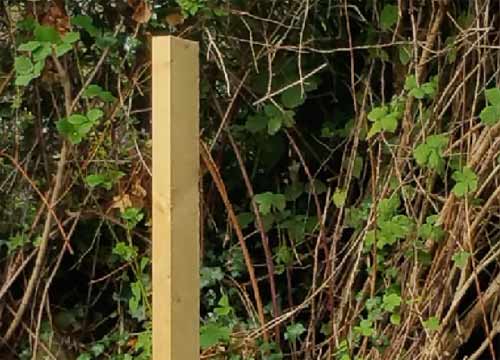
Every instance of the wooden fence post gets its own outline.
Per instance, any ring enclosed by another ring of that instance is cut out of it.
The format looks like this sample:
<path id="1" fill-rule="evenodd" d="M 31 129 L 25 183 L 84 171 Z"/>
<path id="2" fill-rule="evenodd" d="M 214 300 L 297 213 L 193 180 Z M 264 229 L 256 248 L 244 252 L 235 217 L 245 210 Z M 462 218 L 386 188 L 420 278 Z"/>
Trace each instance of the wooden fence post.
<path id="1" fill-rule="evenodd" d="M 199 360 L 199 190 L 198 186 L 199 172 L 199 63 L 197 43 L 169 36 L 159 36 L 152 39 L 152 51 L 153 183 L 153 251 L 152 255 L 153 281 L 153 360 Z"/>

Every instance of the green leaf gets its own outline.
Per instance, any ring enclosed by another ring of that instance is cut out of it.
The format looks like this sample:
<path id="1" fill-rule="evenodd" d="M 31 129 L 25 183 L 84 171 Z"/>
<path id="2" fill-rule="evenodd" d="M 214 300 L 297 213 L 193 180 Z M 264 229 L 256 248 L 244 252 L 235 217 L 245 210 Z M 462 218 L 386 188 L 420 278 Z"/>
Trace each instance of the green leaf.
<path id="1" fill-rule="evenodd" d="M 394 133 L 397 128 L 398 124 L 398 119 L 396 115 L 396 114 L 391 113 L 381 118 L 380 121 L 383 130 L 388 131 L 386 132 Z"/>
<path id="2" fill-rule="evenodd" d="M 78 356 L 76 360 L 92 360 L 92 355 L 88 353 L 83 353 Z"/>
<path id="3" fill-rule="evenodd" d="M 336 207 L 339 208 L 343 207 L 345 204 L 345 203 L 347 196 L 347 191 L 344 189 L 338 188 L 335 191 L 334 195 L 333 193 L 333 201 Z"/>
<path id="4" fill-rule="evenodd" d="M 456 266 L 461 269 L 463 269 L 467 264 L 468 260 L 470 256 L 470 253 L 465 251 L 457 251 L 452 257 L 452 259 L 455 265 Z"/>
<path id="5" fill-rule="evenodd" d="M 425 143 L 418 145 L 415 149 L 413 153 L 415 159 L 418 165 L 422 167 L 428 167 L 435 170 L 441 172 L 444 170 L 445 162 L 443 158 L 443 150 L 447 145 L 449 141 L 448 137 L 442 133 L 437 135 L 432 135 L 428 137 Z"/>
<path id="6" fill-rule="evenodd" d="M 113 47 L 118 41 L 119 40 L 115 37 L 113 33 L 109 32 L 110 33 L 106 33 L 101 36 L 97 37 L 96 41 L 96 45 L 100 48 L 102 49 L 109 48 Z"/>
<path id="7" fill-rule="evenodd" d="M 211 323 L 201 326 L 200 331 L 200 346 L 203 350 L 211 347 L 219 343 L 223 342 L 227 342 L 230 340 L 231 330 L 229 327 L 224 326 L 213 323 Z"/>
<path id="8" fill-rule="evenodd" d="M 215 308 L 214 311 L 218 316 L 226 316 L 230 315 L 233 310 L 229 303 L 229 299 L 226 293 L 221 298 L 218 303 L 218 307 Z"/>
<path id="9" fill-rule="evenodd" d="M 105 183 L 106 179 L 104 175 L 100 174 L 93 174 L 91 175 L 90 175 L 85 178 L 85 182 L 91 187 L 96 187 L 104 183 Z"/>
<path id="10" fill-rule="evenodd" d="M 17 74 L 22 75 L 27 75 L 31 73 L 32 73 L 34 67 L 32 62 L 31 59 L 25 56 L 19 56 L 21 57 L 16 57 L 14 65 Z"/>
<path id="11" fill-rule="evenodd" d="M 33 80 L 34 76 L 33 74 L 29 74 L 27 75 L 20 75 L 16 76 L 15 85 L 18 86 L 26 86 Z"/>
<path id="12" fill-rule="evenodd" d="M 462 171 L 455 171 L 452 176 L 452 177 L 456 182 L 455 186 L 452 188 L 452 192 L 458 197 L 462 197 L 476 190 L 478 185 L 478 180 L 477 176 L 472 169 L 467 167 L 463 167 Z"/>
<path id="13" fill-rule="evenodd" d="M 71 123 L 66 119 L 62 119 L 56 123 L 56 126 L 60 134 L 64 136 L 74 145 L 78 144 L 83 140 L 83 136 L 81 132 L 78 128 L 77 128 Z"/>
<path id="14" fill-rule="evenodd" d="M 391 324 L 396 325 L 400 325 L 401 321 L 401 317 L 400 314 L 394 313 L 392 315 L 391 313 L 390 320 Z"/>
<path id="15" fill-rule="evenodd" d="M 280 117 L 273 117 L 269 119 L 267 126 L 269 135 L 274 135 L 281 129 L 282 125 L 282 118 Z"/>
<path id="16" fill-rule="evenodd" d="M 306 332 L 306 330 L 304 326 L 300 323 L 297 323 L 287 326 L 284 337 L 286 338 L 284 339 L 291 342 L 295 342 L 302 334 Z"/>
<path id="17" fill-rule="evenodd" d="M 68 32 L 63 36 L 62 41 L 65 43 L 72 44 L 80 40 L 80 33 L 78 32 Z"/>
<path id="18" fill-rule="evenodd" d="M 371 326 L 373 326 L 373 321 L 368 319 L 365 319 L 361 320 L 359 325 L 354 328 L 355 331 L 363 336 L 367 337 L 371 336 L 375 334 L 375 329 Z"/>
<path id="19" fill-rule="evenodd" d="M 418 87 L 417 87 L 413 89 L 409 92 L 409 95 L 414 97 L 418 99 L 424 99 L 424 98 L 426 94 L 422 88 Z"/>
<path id="20" fill-rule="evenodd" d="M 60 57 L 72 50 L 72 45 L 68 43 L 61 43 L 56 46 L 55 52 L 57 57 Z"/>
<path id="21" fill-rule="evenodd" d="M 244 229 L 246 228 L 254 221 L 254 217 L 253 213 L 248 212 L 245 212 L 238 214 L 237 218 L 241 228 Z"/>
<path id="22" fill-rule="evenodd" d="M 291 109 L 293 109 L 303 104 L 305 100 L 305 96 L 302 96 L 302 91 L 300 86 L 294 86 L 284 91 L 281 95 L 281 101 L 284 107 Z"/>
<path id="23" fill-rule="evenodd" d="M 434 316 L 432 316 L 423 322 L 424 327 L 429 331 L 436 331 L 438 330 L 440 326 L 440 322 L 438 318 Z"/>
<path id="24" fill-rule="evenodd" d="M 205 266 L 201 268 L 200 275 L 200 288 L 203 289 L 203 288 L 215 285 L 216 283 L 220 281 L 224 278 L 224 274 L 221 268 L 219 267 L 207 267 Z"/>
<path id="25" fill-rule="evenodd" d="M 87 117 L 83 115 L 79 114 L 73 114 L 69 116 L 68 121 L 70 123 L 74 125 L 81 125 L 88 122 L 89 121 Z"/>
<path id="26" fill-rule="evenodd" d="M 43 45 L 38 41 L 30 41 L 20 45 L 17 49 L 19 51 L 27 51 L 31 52 L 41 47 Z"/>
<path id="27" fill-rule="evenodd" d="M 481 112 L 479 116 L 482 122 L 483 123 L 488 126 L 493 126 L 499 122 L 500 120 L 500 107 L 499 105 L 495 105 L 495 106 L 491 105 L 484 108 Z"/>
<path id="28" fill-rule="evenodd" d="M 71 23 L 75 26 L 81 27 L 82 28 L 93 37 L 97 37 L 99 35 L 100 31 L 93 25 L 93 21 L 92 20 L 89 16 L 82 15 L 78 15 L 71 18 Z"/>
<path id="29" fill-rule="evenodd" d="M 95 108 L 96 109 L 92 109 L 87 112 L 87 117 L 90 122 L 94 123 L 96 122 L 103 117 L 104 113 L 101 109 Z"/>
<path id="30" fill-rule="evenodd" d="M 394 5 L 391 5 L 387 4 L 389 5 L 385 5 L 381 13 L 380 18 L 381 27 L 383 30 L 387 30 L 397 23 L 398 17 L 398 7 Z"/>
<path id="31" fill-rule="evenodd" d="M 419 87 L 418 86 L 415 75 L 409 75 L 405 80 L 405 82 L 404 89 L 408 91 L 409 91 Z"/>
<path id="32" fill-rule="evenodd" d="M 378 121 L 374 123 L 373 124 L 369 131 L 367 135 L 367 139 L 369 139 L 375 135 L 379 133 L 383 130 L 381 123 Z"/>
<path id="33" fill-rule="evenodd" d="M 245 124 L 245 128 L 250 132 L 254 134 L 266 129 L 268 121 L 266 117 L 261 114 L 257 114 L 249 116 Z"/>
<path id="34" fill-rule="evenodd" d="M 42 46 L 37 49 L 32 53 L 33 59 L 36 62 L 41 62 L 45 61 L 45 59 L 51 55 L 52 51 L 51 45 L 46 43 L 42 43 Z"/>
<path id="35" fill-rule="evenodd" d="M 93 98 L 99 96 L 103 91 L 103 89 L 101 87 L 101 86 L 94 84 L 90 84 L 85 90 L 83 93 L 82 97 L 87 98 Z"/>
<path id="36" fill-rule="evenodd" d="M 53 27 L 51 26 L 39 25 L 35 28 L 34 33 L 34 35 L 36 40 L 42 42 L 47 42 L 53 44 L 54 44 L 58 43 L 61 39 L 59 34 L 57 30 Z"/>
<path id="37" fill-rule="evenodd" d="M 399 49 L 399 58 L 402 65 L 408 65 L 412 58 L 412 48 L 409 46 L 400 46 Z"/>
<path id="38" fill-rule="evenodd" d="M 112 251 L 113 254 L 117 255 L 122 259 L 125 261 L 129 262 L 137 257 L 138 253 L 137 252 L 137 248 L 128 244 L 124 242 L 118 242 L 115 246 Z"/>
<path id="39" fill-rule="evenodd" d="M 402 301 L 401 297 L 397 294 L 395 293 L 391 293 L 391 294 L 383 296 L 383 308 L 387 311 L 388 311 L 392 313 L 396 308 L 400 306 Z"/>
<path id="40" fill-rule="evenodd" d="M 486 90 L 485 91 L 485 95 L 487 100 L 491 105 L 500 106 L 500 88 L 491 88 Z"/>
<path id="41" fill-rule="evenodd" d="M 263 193 L 255 195 L 254 199 L 258 205 L 260 212 L 264 215 L 268 214 L 274 209 L 278 211 L 284 211 L 286 204 L 286 199 L 284 195 L 280 194 L 274 194 L 270 192 L 265 192 L 267 193 Z"/>
<path id="42" fill-rule="evenodd" d="M 367 117 L 370 121 L 375 122 L 379 120 L 386 115 L 387 115 L 388 111 L 388 107 L 386 106 L 379 106 L 381 107 L 376 107 L 371 110 Z"/>

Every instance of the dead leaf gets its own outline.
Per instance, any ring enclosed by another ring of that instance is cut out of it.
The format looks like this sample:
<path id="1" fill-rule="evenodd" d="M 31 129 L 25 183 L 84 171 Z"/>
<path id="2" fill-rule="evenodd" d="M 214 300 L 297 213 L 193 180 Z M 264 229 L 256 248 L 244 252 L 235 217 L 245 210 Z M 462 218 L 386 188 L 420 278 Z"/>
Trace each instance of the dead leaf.
<path id="1" fill-rule="evenodd" d="M 170 12 L 165 18 L 165 19 L 169 26 L 176 27 L 183 24 L 185 20 L 185 18 L 183 14 L 182 13 L 181 9 L 176 8 L 176 9 Z"/>
<path id="2" fill-rule="evenodd" d="M 112 209 L 120 209 L 121 212 L 123 212 L 128 208 L 132 207 L 132 202 L 129 195 L 127 194 L 122 194 L 124 195 L 120 195 L 113 197 L 113 202 L 111 206 Z"/>
<path id="3" fill-rule="evenodd" d="M 63 7 L 53 2 L 42 17 L 41 22 L 42 25 L 51 26 L 55 28 L 62 36 L 70 29 L 70 23 L 69 18 L 66 13 Z"/>
<path id="4" fill-rule="evenodd" d="M 147 23 L 150 19 L 152 15 L 151 9 L 145 0 L 141 0 L 134 8 L 134 12 L 132 16 L 133 20 L 141 24 Z M 129 4 L 131 3 L 129 0 Z"/>

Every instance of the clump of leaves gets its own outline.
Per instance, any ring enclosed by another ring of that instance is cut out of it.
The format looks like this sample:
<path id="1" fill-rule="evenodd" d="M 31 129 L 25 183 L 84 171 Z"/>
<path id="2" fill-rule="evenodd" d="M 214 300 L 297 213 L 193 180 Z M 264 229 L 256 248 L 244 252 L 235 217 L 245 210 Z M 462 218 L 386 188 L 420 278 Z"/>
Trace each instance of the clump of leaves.
<path id="1" fill-rule="evenodd" d="M 463 197 L 468 194 L 475 191 L 478 185 L 478 180 L 477 176 L 471 168 L 465 166 L 462 170 L 458 170 L 453 173 L 452 178 L 456 182 L 452 190 L 455 195 L 459 197 Z"/>
<path id="2" fill-rule="evenodd" d="M 81 143 L 92 129 L 104 115 L 104 112 L 100 109 L 96 108 L 88 111 L 86 115 L 80 114 L 73 114 L 68 117 L 57 122 L 57 127 L 60 133 L 68 139 L 71 143 L 75 145 Z"/>
<path id="3" fill-rule="evenodd" d="M 388 105 L 384 105 L 377 107 L 373 108 L 368 115 L 368 119 L 373 123 L 366 137 L 369 138 L 381 132 L 385 131 L 393 134 L 396 130 L 403 113 L 403 111 L 401 99 L 396 98 Z"/>
<path id="4" fill-rule="evenodd" d="M 443 151 L 447 145 L 449 141 L 448 137 L 442 133 L 438 135 L 432 135 L 427 138 L 425 142 L 417 146 L 414 151 L 414 157 L 418 165 L 422 167 L 427 167 L 442 173 L 445 167 L 445 161 L 443 157 Z"/>
<path id="5" fill-rule="evenodd" d="M 415 75 L 411 75 L 406 78 L 405 83 L 405 90 L 407 90 L 409 95 L 421 100 L 423 99 L 430 98 L 434 97 L 437 89 L 437 77 L 432 77 L 431 81 L 418 85 Z"/>

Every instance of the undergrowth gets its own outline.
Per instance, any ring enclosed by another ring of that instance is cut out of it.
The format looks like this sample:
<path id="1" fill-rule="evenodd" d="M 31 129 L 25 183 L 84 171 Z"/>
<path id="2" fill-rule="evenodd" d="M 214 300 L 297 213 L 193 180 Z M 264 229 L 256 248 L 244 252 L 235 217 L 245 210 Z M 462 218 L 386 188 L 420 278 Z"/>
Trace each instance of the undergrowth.
<path id="1" fill-rule="evenodd" d="M 499 3 L 491 0 L 448 1 L 225 0 L 5 1 L 0 4 L 0 271 L 0 333 L 3 338 L 0 359 L 151 359 L 151 247 L 150 36 L 168 33 L 201 42 L 201 255 L 201 359 L 497 359 L 500 355 L 500 240 L 500 146 Z"/>

